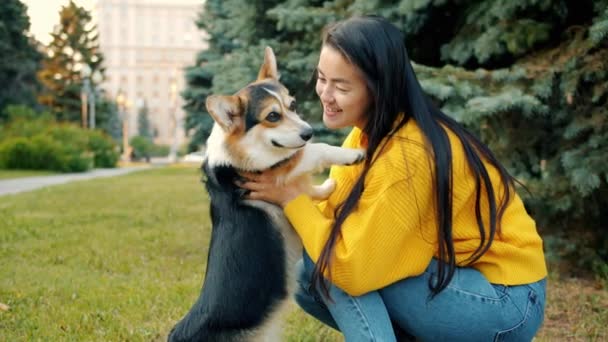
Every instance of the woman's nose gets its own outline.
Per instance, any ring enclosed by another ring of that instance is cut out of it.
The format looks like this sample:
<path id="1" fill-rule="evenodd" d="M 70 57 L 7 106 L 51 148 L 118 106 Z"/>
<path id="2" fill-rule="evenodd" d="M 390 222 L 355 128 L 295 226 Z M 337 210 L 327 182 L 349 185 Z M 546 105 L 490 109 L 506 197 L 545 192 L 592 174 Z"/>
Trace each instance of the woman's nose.
<path id="1" fill-rule="evenodd" d="M 331 103 L 333 99 L 333 97 L 329 88 L 329 87 L 326 86 L 321 89 L 319 96 L 322 102 L 327 103 Z"/>

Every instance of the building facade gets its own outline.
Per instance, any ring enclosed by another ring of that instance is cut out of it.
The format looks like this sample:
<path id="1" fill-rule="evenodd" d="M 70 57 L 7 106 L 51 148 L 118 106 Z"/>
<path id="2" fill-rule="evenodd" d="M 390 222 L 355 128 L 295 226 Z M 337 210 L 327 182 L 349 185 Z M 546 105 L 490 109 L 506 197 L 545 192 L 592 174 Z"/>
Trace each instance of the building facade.
<path id="1" fill-rule="evenodd" d="M 177 144 L 183 144 L 185 135 L 183 124 L 185 114 L 182 108 L 183 104 L 180 94 L 185 87 L 184 68 L 194 64 L 196 54 L 207 47 L 206 35 L 196 27 L 195 21 L 203 7 L 203 1 L 182 0 L 97 0 L 93 15 L 98 27 L 100 46 L 105 58 L 106 78 L 101 86 L 107 94 L 122 103 L 122 112 L 126 114 L 129 136 L 137 135 L 137 116 L 144 104 L 148 109 L 148 115 L 153 131 L 156 143 L 170 145 L 177 139 Z"/>

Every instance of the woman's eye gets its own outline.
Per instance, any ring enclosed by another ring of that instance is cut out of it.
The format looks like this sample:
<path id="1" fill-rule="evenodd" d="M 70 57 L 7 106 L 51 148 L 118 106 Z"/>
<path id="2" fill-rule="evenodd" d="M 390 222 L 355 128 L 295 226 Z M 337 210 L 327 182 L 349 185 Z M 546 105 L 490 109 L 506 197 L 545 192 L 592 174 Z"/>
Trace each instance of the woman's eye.
<path id="1" fill-rule="evenodd" d="M 278 113 L 273 111 L 268 114 L 265 119 L 270 122 L 277 122 L 281 119 L 281 115 Z"/>
<path id="2" fill-rule="evenodd" d="M 291 111 L 295 111 L 296 109 L 296 101 L 292 101 L 289 106 L 289 110 Z"/>

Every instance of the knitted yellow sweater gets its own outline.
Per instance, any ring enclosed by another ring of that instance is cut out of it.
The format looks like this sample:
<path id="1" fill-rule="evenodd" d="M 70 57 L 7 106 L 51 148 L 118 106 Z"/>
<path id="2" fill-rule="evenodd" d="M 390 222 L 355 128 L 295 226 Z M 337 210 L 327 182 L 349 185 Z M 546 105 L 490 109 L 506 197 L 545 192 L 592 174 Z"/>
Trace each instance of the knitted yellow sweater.
<path id="1" fill-rule="evenodd" d="M 414 121 L 410 120 L 391 139 L 366 176 L 364 191 L 357 207 L 344 222 L 330 265 L 332 282 L 351 295 L 358 295 L 381 288 L 404 278 L 419 275 L 425 270 L 432 258 L 438 256 L 436 206 L 433 199 L 433 177 L 429 170 L 432 166 L 422 133 Z M 471 266 L 482 272 L 493 284 L 514 285 L 535 282 L 545 277 L 547 273 L 541 239 L 536 230 L 535 223 L 527 213 L 519 196 L 515 195 L 504 212 L 500 231 L 496 236 L 490 249 Z M 307 195 L 301 195 L 286 205 L 283 211 L 300 236 L 309 255 L 316 262 L 328 237 L 336 206 L 344 201 L 362 169 L 362 165 L 332 167 L 330 175 L 337 183 L 336 189 L 328 200 L 316 204 Z M 462 262 L 473 253 L 479 244 L 479 233 L 475 213 L 475 181 L 467 164 L 462 145 L 456 136 L 448 130 L 453 156 L 453 237 L 457 262 Z M 343 147 L 361 147 L 362 131 L 355 127 L 344 142 Z M 504 193 L 497 170 L 486 163 L 496 193 Z M 482 210 L 485 226 L 489 226 L 487 197 L 482 190 Z"/>

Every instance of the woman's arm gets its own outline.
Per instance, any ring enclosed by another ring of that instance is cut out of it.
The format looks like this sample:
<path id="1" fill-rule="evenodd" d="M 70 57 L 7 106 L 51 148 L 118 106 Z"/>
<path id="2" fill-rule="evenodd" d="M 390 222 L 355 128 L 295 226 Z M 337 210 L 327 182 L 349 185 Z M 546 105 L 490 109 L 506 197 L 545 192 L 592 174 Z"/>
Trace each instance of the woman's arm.
<path id="1" fill-rule="evenodd" d="M 356 210 L 352 212 L 343 224 L 330 264 L 331 279 L 333 283 L 351 295 L 359 295 L 385 286 L 405 277 L 421 274 L 427 267 L 435 251 L 435 237 L 429 227 L 435 227 L 432 212 L 430 194 L 424 194 L 422 189 L 414 189 L 410 181 L 404 179 L 394 184 L 380 194 L 372 196 L 363 195 Z M 302 239 L 305 248 L 313 260 L 317 261 L 328 237 L 334 221 L 325 216 L 307 195 L 300 195 L 284 207 L 286 215 Z"/>

